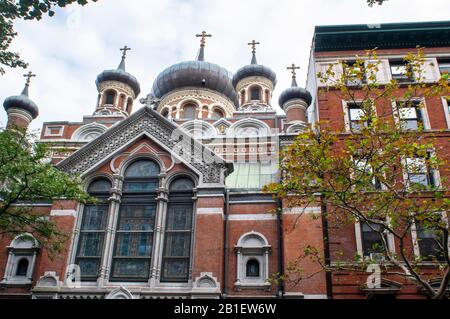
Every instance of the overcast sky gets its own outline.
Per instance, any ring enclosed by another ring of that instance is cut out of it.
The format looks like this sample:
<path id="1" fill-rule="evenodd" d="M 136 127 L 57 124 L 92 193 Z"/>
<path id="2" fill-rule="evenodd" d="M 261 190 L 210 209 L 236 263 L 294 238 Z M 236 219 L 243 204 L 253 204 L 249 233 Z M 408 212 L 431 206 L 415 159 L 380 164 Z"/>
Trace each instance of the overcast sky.
<path id="1" fill-rule="evenodd" d="M 247 43 L 254 39 L 262 42 L 257 51 L 258 62 L 267 65 L 277 73 L 278 83 L 274 97 L 276 102 L 281 91 L 290 86 L 290 75 L 285 66 L 295 63 L 302 67 L 299 73 L 299 84 L 305 85 L 306 73 L 314 25 L 355 24 L 446 20 L 450 19 L 450 0 L 390 0 L 382 6 L 368 7 L 365 0 L 157 0 L 100 0 L 83 7 L 73 6 L 57 12 L 57 16 L 39 21 L 20 21 L 15 25 L 19 35 L 12 46 L 30 65 L 30 69 L 39 76 L 33 79 L 30 96 L 40 107 L 40 115 L 32 124 L 32 129 L 39 129 L 46 121 L 81 121 L 83 115 L 93 114 L 97 97 L 95 82 L 97 75 L 106 69 L 116 68 L 120 61 L 120 47 L 127 45 L 132 48 L 127 60 L 127 70 L 139 79 L 143 96 L 150 92 L 154 78 L 167 67 L 178 62 L 194 59 L 200 42 L 194 35 L 205 30 L 214 36 L 207 40 L 206 60 L 220 65 L 233 72 L 250 61 L 251 53 Z M 8 69 L 6 75 L 0 77 L 0 104 L 7 96 L 20 94 L 24 84 L 23 69 Z M 6 112 L 0 107 L 0 126 L 6 125 Z M 134 110 L 142 106 L 137 102 Z"/>

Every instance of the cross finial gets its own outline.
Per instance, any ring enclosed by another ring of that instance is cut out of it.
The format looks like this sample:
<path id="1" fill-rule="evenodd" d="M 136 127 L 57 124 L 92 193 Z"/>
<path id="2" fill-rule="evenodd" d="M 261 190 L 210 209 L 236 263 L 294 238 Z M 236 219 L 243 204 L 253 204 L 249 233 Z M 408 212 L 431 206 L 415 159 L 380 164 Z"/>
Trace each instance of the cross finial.
<path id="1" fill-rule="evenodd" d="M 298 70 L 301 68 L 299 67 L 294 64 L 290 65 L 292 66 L 287 67 L 288 70 L 291 70 L 292 74 L 292 78 L 295 79 L 296 77 L 296 70 Z"/>
<path id="2" fill-rule="evenodd" d="M 24 85 L 28 86 L 30 85 L 31 79 L 32 77 L 36 77 L 36 74 L 33 74 L 30 70 L 28 73 L 23 75 L 26 79 L 26 84 Z"/>
<path id="3" fill-rule="evenodd" d="M 132 49 L 130 48 L 129 47 L 125 45 L 124 47 L 119 50 L 122 51 L 123 51 L 122 58 L 126 58 L 127 51 L 128 51 Z"/>
<path id="4" fill-rule="evenodd" d="M 256 45 L 258 45 L 261 43 L 259 42 L 254 41 L 256 40 L 251 40 L 253 41 L 247 44 L 250 45 L 252 48 L 252 53 L 256 53 Z"/>
<path id="5" fill-rule="evenodd" d="M 207 32 L 203 30 L 201 34 L 197 34 L 196 37 L 200 37 L 201 39 L 201 45 L 199 45 L 203 48 L 205 47 L 206 41 L 206 37 L 212 37 L 212 35 L 211 34 L 207 34 Z"/>

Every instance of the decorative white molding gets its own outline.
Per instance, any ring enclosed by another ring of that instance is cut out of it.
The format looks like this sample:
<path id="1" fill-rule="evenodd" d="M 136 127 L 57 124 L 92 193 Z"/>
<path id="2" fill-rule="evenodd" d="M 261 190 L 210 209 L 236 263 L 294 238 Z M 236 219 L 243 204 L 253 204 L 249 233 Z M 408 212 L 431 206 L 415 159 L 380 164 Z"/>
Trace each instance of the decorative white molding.
<path id="1" fill-rule="evenodd" d="M 75 210 L 53 210 L 50 212 L 50 216 L 57 217 L 76 217 L 77 215 L 77 211 Z"/>
<path id="2" fill-rule="evenodd" d="M 222 208 L 197 208 L 197 215 L 223 215 L 224 213 Z"/>
<path id="3" fill-rule="evenodd" d="M 284 208 L 283 210 L 283 214 L 290 215 L 310 214 L 322 214 L 321 207 L 295 207 L 293 208 Z"/>
<path id="4" fill-rule="evenodd" d="M 272 214 L 230 214 L 232 215 L 228 215 L 228 220 L 233 221 L 268 221 L 277 220 L 277 216 L 276 216 Z"/>

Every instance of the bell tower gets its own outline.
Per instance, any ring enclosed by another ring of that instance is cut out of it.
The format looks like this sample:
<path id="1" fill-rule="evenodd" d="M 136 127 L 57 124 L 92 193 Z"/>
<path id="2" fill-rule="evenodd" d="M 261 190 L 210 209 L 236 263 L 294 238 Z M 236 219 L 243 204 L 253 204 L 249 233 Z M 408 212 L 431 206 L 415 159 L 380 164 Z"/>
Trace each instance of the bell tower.
<path id="1" fill-rule="evenodd" d="M 120 49 L 122 52 L 122 59 L 117 69 L 115 70 L 104 70 L 97 78 L 96 83 L 99 94 L 96 109 L 93 115 L 101 115 L 105 116 L 112 115 L 120 115 L 127 117 L 131 114 L 134 102 L 140 93 L 140 85 L 136 77 L 127 72 L 125 66 L 127 51 L 132 50 L 126 46 Z"/>

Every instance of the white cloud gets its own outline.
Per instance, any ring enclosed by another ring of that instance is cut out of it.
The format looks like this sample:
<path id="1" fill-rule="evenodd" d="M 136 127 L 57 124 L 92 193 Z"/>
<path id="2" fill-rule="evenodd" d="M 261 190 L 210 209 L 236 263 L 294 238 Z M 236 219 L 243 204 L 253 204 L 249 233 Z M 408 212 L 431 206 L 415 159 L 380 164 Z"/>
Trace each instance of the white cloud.
<path id="1" fill-rule="evenodd" d="M 294 62 L 302 67 L 299 76 L 299 83 L 305 83 L 310 46 L 315 25 L 347 24 L 447 20 L 450 6 L 447 0 L 424 1 L 420 0 L 391 0 L 381 7 L 368 8 L 364 0 L 305 0 L 299 1 L 277 0 L 112 0 L 101 0 L 81 8 L 72 7 L 57 11 L 57 16 L 37 22 L 21 21 L 15 25 L 20 35 L 14 43 L 14 48 L 27 60 L 38 77 L 34 79 L 30 92 L 31 98 L 40 106 L 40 117 L 32 123 L 32 129 L 39 129 L 45 121 L 81 121 L 83 116 L 93 113 L 97 95 L 95 80 L 97 75 L 105 69 L 116 68 L 120 60 L 118 48 L 126 44 L 133 49 L 127 61 L 127 69 L 140 80 L 143 95 L 150 92 L 153 80 L 165 68 L 180 61 L 193 59 L 197 53 L 198 43 L 195 34 L 205 30 L 213 34 L 213 39 L 208 39 L 206 55 L 207 60 L 221 65 L 233 72 L 250 61 L 250 50 L 246 44 L 253 39 L 261 42 L 257 55 L 259 62 L 272 68 L 277 73 L 278 81 L 275 99 L 281 91 L 290 85 L 290 76 L 285 67 Z M 0 77 L 0 104 L 8 96 L 20 93 L 23 87 L 23 70 L 9 70 L 5 76 Z M 6 124 L 6 113 L 0 108 L 0 124 Z"/>

